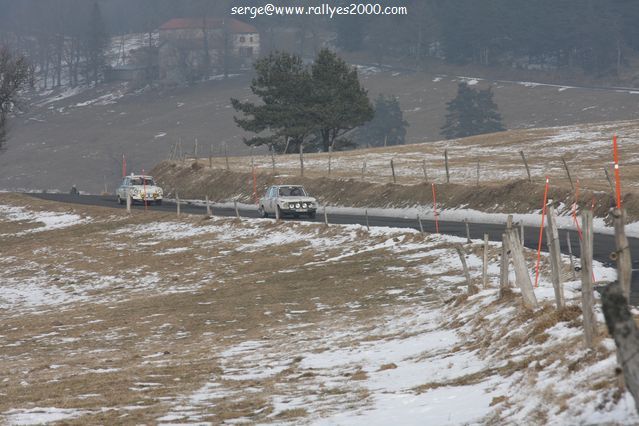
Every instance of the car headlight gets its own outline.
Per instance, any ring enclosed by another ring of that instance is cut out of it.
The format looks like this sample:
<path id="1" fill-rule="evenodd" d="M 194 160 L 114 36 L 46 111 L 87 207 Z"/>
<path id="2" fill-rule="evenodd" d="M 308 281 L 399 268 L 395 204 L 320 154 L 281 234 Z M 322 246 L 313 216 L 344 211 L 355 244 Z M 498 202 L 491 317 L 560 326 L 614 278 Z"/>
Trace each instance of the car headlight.
<path id="1" fill-rule="evenodd" d="M 283 202 L 285 203 L 282 203 L 282 208 L 287 209 L 289 208 L 289 206 L 287 202 Z"/>
<path id="2" fill-rule="evenodd" d="M 307 208 L 307 203 L 302 203 L 302 208 Z"/>
<path id="3" fill-rule="evenodd" d="M 300 208 L 300 203 L 296 203 L 295 206 L 295 208 Z"/>

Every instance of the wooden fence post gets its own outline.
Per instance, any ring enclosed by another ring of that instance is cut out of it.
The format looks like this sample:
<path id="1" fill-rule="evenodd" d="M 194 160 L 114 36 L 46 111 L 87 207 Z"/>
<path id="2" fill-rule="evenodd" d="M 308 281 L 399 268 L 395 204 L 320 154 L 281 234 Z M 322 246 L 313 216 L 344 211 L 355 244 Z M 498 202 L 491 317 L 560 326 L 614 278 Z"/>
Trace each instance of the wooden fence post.
<path id="1" fill-rule="evenodd" d="M 468 290 L 468 294 L 471 295 L 476 293 L 476 289 L 472 285 L 472 284 L 467 264 L 465 257 L 465 252 L 463 246 L 460 244 L 455 244 L 455 249 L 457 252 L 463 267 L 464 274 L 467 284 Z"/>
<path id="2" fill-rule="evenodd" d="M 468 219 L 464 219 L 466 234 L 467 240 L 467 244 L 470 244 L 471 242 L 469 224 Z"/>
<path id="3" fill-rule="evenodd" d="M 332 146 L 329 146 L 328 155 L 328 176 L 331 176 L 332 154 L 333 149 Z"/>
<path id="4" fill-rule="evenodd" d="M 513 219 L 513 215 L 508 215 L 507 217 L 506 228 L 508 229 L 512 229 Z"/>
<path id="5" fill-rule="evenodd" d="M 428 177 L 426 165 L 426 160 L 423 160 L 422 163 L 422 168 L 424 176 L 425 183 L 426 182 L 428 182 Z"/>
<path id="6" fill-rule="evenodd" d="M 328 218 L 326 204 L 324 207 L 324 220 L 325 226 L 329 226 Z"/>
<path id="7" fill-rule="evenodd" d="M 418 213 L 417 218 L 417 219 L 421 235 L 422 234 L 424 234 L 424 230 L 422 221 L 420 216 Z"/>
<path id="8" fill-rule="evenodd" d="M 509 279 L 509 263 L 510 251 L 509 246 L 508 237 L 507 233 L 502 233 L 502 248 L 500 268 L 500 293 L 499 297 L 502 298 L 504 295 L 504 289 L 510 288 Z"/>
<path id="9" fill-rule="evenodd" d="M 561 158 L 565 169 L 570 183 L 571 185 L 571 189 L 574 191 L 575 188 L 571 176 L 567 162 L 566 162 L 564 157 L 562 156 Z"/>
<path id="10" fill-rule="evenodd" d="M 391 172 L 392 170 L 393 183 L 396 183 L 396 177 L 395 172 L 394 163 L 393 159 L 390 160 Z"/>
<path id="11" fill-rule="evenodd" d="M 591 210 L 583 210 L 581 215 L 582 219 L 581 261 L 581 272 L 582 292 L 581 290 L 584 335 L 587 348 L 593 348 L 594 344 L 594 338 L 596 334 L 596 319 L 593 309 L 594 301 L 592 275 L 593 237 L 593 215 Z"/>
<path id="12" fill-rule="evenodd" d="M 604 166 L 604 169 L 605 175 L 610 187 L 612 195 L 613 194 L 615 193 L 614 187 L 613 185 L 607 169 Z"/>
<path id="13" fill-rule="evenodd" d="M 616 251 L 611 256 L 611 260 L 616 260 L 618 273 L 618 281 L 620 282 L 621 288 L 626 299 L 629 299 L 630 295 L 631 276 L 632 274 L 631 255 L 627 238 L 625 234 L 625 209 L 614 208 L 612 211 L 613 222 L 615 233 L 615 237 Z"/>
<path id="14" fill-rule="evenodd" d="M 547 213 L 546 236 L 550 259 L 551 267 L 551 279 L 554 290 L 557 309 L 561 309 L 565 305 L 564 300 L 564 293 L 561 278 L 561 261 L 560 244 L 555 215 L 554 207 L 552 202 L 547 204 Z"/>
<path id="15" fill-rule="evenodd" d="M 300 169 L 301 177 L 304 177 L 304 167 L 303 148 L 303 143 L 300 143 L 300 148 L 299 146 L 300 152 L 299 151 L 300 157 Z"/>
<path id="16" fill-rule="evenodd" d="M 225 141 L 224 146 L 225 160 L 226 166 L 226 170 L 228 171 L 230 170 L 228 152 L 228 145 Z"/>
<path id="17" fill-rule="evenodd" d="M 176 193 L 176 213 L 177 217 L 180 217 L 181 211 L 180 200 L 177 190 Z"/>
<path id="18" fill-rule="evenodd" d="M 570 266 L 572 279 L 575 280 L 576 278 L 576 273 L 574 263 L 574 258 L 572 250 L 570 235 L 570 233 L 566 231 L 566 236 L 568 251 L 569 252 Z"/>
<path id="19" fill-rule="evenodd" d="M 237 202 L 237 200 L 234 200 L 234 206 L 236 217 L 239 221 L 240 220 L 240 216 L 238 207 Z"/>
<path id="20" fill-rule="evenodd" d="M 614 338 L 617 349 L 617 358 L 624 375 L 625 385 L 633 396 L 635 402 L 635 406 L 639 408 L 639 357 L 636 356 L 639 351 L 639 331 L 633 317 L 628 305 L 628 300 L 624 295 L 619 282 L 613 282 L 604 288 L 602 295 L 602 306 L 609 334 Z"/>
<path id="21" fill-rule="evenodd" d="M 275 162 L 275 150 L 274 146 L 271 146 L 271 153 L 272 169 L 272 173 L 274 174 L 276 173 Z"/>
<path id="22" fill-rule="evenodd" d="M 212 216 L 211 208 L 209 199 L 208 194 L 205 198 L 206 206 L 206 213 L 208 217 Z"/>
<path id="23" fill-rule="evenodd" d="M 276 206 L 275 211 L 275 217 L 277 222 L 279 222 L 281 218 L 280 215 L 280 211 L 279 206 Z"/>
<path id="24" fill-rule="evenodd" d="M 126 209 L 128 214 L 132 213 L 131 212 L 132 198 L 129 191 L 127 190 L 126 198 L 127 196 L 126 203 Z"/>
<path id="25" fill-rule="evenodd" d="M 523 151 L 520 151 L 520 154 L 524 163 L 528 178 L 530 184 L 531 182 L 532 184 L 532 180 L 529 168 L 525 155 Z"/>
<path id="26" fill-rule="evenodd" d="M 525 248 L 525 244 L 524 227 L 523 220 L 524 219 L 520 220 L 520 233 L 521 243 Z"/>
<path id="27" fill-rule="evenodd" d="M 367 231 L 370 231 L 369 220 L 368 213 L 368 209 L 366 209 L 365 212 L 366 225 Z"/>
<path id="28" fill-rule="evenodd" d="M 517 234 L 516 230 L 512 229 L 507 229 L 509 247 L 514 267 L 516 278 L 516 284 L 521 289 L 524 305 L 530 309 L 534 309 L 538 306 L 528 269 L 526 265 L 523 248 Z"/>
<path id="29" fill-rule="evenodd" d="M 488 288 L 488 256 L 489 238 L 489 234 L 484 234 L 483 256 L 482 275 L 482 284 L 484 289 Z"/>
<path id="30" fill-rule="evenodd" d="M 210 145 L 209 156 L 209 168 L 210 168 L 214 167 L 212 165 L 212 155 L 213 157 L 212 150 L 213 152 L 212 144 Z"/>
<path id="31" fill-rule="evenodd" d="M 446 148 L 444 152 L 445 162 L 446 180 L 447 183 L 450 183 L 449 167 L 448 158 L 448 153 Z"/>
<path id="32" fill-rule="evenodd" d="M 198 154 L 198 140 L 199 139 L 195 138 L 194 143 L 194 158 L 197 162 Z"/>
<path id="33" fill-rule="evenodd" d="M 363 162 L 361 173 L 361 179 L 364 180 L 365 172 L 366 172 L 366 168 L 367 164 L 365 159 Z"/>

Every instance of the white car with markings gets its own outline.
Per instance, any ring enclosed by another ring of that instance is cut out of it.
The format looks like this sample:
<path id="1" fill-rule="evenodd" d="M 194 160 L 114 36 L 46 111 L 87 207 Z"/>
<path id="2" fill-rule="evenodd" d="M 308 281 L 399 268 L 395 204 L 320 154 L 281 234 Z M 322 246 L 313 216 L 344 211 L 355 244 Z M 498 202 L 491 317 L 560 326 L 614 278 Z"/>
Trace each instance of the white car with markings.
<path id="1" fill-rule="evenodd" d="M 130 195 L 132 202 L 144 202 L 153 203 L 158 205 L 162 203 L 163 195 L 163 191 L 161 187 L 156 184 L 152 176 L 132 174 L 123 178 L 121 185 L 116 189 L 116 194 L 119 205 L 126 203 L 127 195 Z"/>
<path id="2" fill-rule="evenodd" d="M 308 195 L 308 194 L 302 185 L 275 185 L 268 188 L 264 195 L 259 201 L 258 211 L 265 218 L 271 215 L 275 217 L 279 216 L 280 218 L 286 215 L 291 215 L 297 217 L 304 215 L 312 219 L 315 217 L 318 204 L 316 199 Z"/>

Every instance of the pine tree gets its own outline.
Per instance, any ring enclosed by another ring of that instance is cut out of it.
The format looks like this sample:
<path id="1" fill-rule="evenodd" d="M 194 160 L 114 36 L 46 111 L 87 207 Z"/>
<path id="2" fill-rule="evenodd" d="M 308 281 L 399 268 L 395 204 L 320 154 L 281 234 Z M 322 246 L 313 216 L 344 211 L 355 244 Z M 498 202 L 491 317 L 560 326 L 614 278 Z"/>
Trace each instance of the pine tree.
<path id="1" fill-rule="evenodd" d="M 391 96 L 385 96 L 380 94 L 375 100 L 374 115 L 373 119 L 357 130 L 355 139 L 358 145 L 369 146 L 399 145 L 405 143 L 406 128 L 410 125 L 404 120 L 403 115 L 398 98 Z"/>
<path id="2" fill-rule="evenodd" d="M 474 135 L 504 131 L 505 129 L 502 124 L 502 119 L 497 106 L 493 99 L 493 93 L 491 88 L 480 90 L 472 89 L 467 83 L 463 82 L 458 84 L 458 91 L 457 96 L 447 104 L 446 124 L 441 128 L 441 134 L 447 139 L 451 139 L 465 137 Z"/>

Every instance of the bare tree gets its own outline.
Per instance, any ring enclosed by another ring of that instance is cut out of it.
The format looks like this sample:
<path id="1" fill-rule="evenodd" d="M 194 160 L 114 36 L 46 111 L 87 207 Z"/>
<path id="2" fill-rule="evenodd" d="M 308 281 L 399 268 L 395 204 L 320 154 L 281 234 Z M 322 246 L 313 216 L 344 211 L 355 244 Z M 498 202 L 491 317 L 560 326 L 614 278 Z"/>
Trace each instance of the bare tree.
<path id="1" fill-rule="evenodd" d="M 10 51 L 8 47 L 4 46 L 0 46 L 0 148 L 3 146 L 6 136 L 7 117 L 10 112 L 15 110 L 18 105 L 19 92 L 29 83 L 33 84 L 33 70 L 26 58 L 22 55 L 17 55 Z"/>

